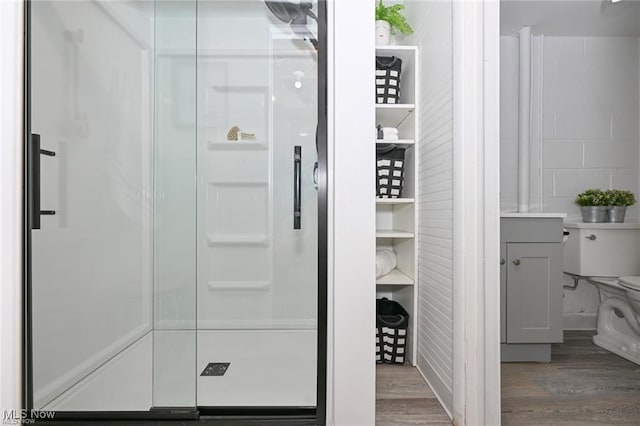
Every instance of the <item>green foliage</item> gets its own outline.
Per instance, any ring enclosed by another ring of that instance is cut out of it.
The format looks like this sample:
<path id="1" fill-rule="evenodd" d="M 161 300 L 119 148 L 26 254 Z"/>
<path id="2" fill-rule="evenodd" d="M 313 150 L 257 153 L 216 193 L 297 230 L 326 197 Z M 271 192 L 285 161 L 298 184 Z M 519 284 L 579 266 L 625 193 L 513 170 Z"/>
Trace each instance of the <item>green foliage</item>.
<path id="1" fill-rule="evenodd" d="M 405 35 L 413 34 L 413 30 L 407 22 L 405 17 L 399 12 L 404 9 L 404 5 L 398 4 L 387 6 L 383 5 L 383 1 L 380 0 L 376 8 L 376 20 L 383 20 L 389 23 L 391 28 L 391 32 L 395 34 L 396 30 Z"/>
<path id="2" fill-rule="evenodd" d="M 605 191 L 605 195 L 610 206 L 631 206 L 635 204 L 636 200 L 634 195 L 631 191 L 623 190 L 609 190 Z"/>
<path id="3" fill-rule="evenodd" d="M 636 201 L 634 194 L 630 191 L 624 190 L 609 190 L 603 191 L 599 189 L 589 189 L 579 194 L 578 194 L 574 202 L 577 206 L 630 206 L 635 205 Z"/>
<path id="4" fill-rule="evenodd" d="M 608 206 L 608 199 L 605 193 L 599 189 L 589 189 L 579 194 L 578 194 L 574 202 L 577 206 Z"/>

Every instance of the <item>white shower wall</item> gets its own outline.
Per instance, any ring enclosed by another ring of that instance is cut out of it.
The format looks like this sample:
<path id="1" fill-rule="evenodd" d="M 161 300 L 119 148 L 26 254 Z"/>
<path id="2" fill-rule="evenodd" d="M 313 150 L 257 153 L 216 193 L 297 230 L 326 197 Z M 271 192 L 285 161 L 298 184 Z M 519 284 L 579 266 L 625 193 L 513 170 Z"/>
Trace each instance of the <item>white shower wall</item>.
<path id="1" fill-rule="evenodd" d="M 639 39 L 634 37 L 555 37 L 538 35 L 533 37 L 532 54 L 532 110 L 530 175 L 531 211 L 567 213 L 569 219 L 580 219 L 579 209 L 573 203 L 576 194 L 588 188 L 627 189 L 639 194 L 640 136 L 638 123 L 640 118 L 640 94 Z M 501 44 L 501 211 L 513 211 L 516 207 L 517 196 L 518 116 L 518 38 L 503 35 Z M 597 290 L 591 285 L 581 285 L 575 290 L 565 290 L 564 308 L 566 327 L 580 327 L 594 325 L 598 304 Z M 638 207 L 628 209 L 627 221 L 638 221 Z"/>

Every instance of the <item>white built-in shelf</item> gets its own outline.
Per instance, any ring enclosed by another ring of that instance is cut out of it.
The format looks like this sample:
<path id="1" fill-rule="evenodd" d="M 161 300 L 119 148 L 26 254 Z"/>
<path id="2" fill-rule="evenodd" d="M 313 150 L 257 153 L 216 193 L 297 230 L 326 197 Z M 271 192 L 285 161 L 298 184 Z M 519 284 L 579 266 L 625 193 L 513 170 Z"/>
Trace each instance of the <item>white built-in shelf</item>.
<path id="1" fill-rule="evenodd" d="M 376 126 L 397 128 L 399 140 L 391 140 L 375 139 L 377 149 L 384 144 L 397 145 L 405 150 L 404 198 L 376 198 L 376 248 L 391 249 L 395 253 L 399 267 L 375 281 L 376 297 L 386 297 L 399 303 L 408 311 L 410 316 L 409 337 L 407 343 L 407 355 L 415 366 L 417 356 L 416 345 L 418 287 L 417 283 L 418 269 L 417 243 L 419 238 L 417 224 L 417 206 L 419 202 L 418 179 L 419 173 L 417 160 L 419 156 L 420 140 L 418 125 L 418 117 L 420 109 L 419 76 L 418 63 L 420 58 L 418 46 L 394 45 L 392 46 L 376 46 L 376 56 L 395 57 L 402 60 L 399 99 L 396 104 L 375 104 L 375 122 Z"/>
<path id="2" fill-rule="evenodd" d="M 381 110 L 411 110 L 415 109 L 415 104 L 410 104 L 402 103 L 396 104 L 378 103 L 380 104 L 376 104 L 376 109 Z"/>
<path id="3" fill-rule="evenodd" d="M 376 198 L 376 203 L 379 204 L 393 205 L 398 204 L 407 204 L 414 203 L 416 199 L 412 198 Z"/>
<path id="4" fill-rule="evenodd" d="M 414 145 L 416 140 L 412 139 L 406 139 L 390 140 L 376 139 L 376 144 L 385 144 L 406 145 Z"/>
<path id="5" fill-rule="evenodd" d="M 411 51 L 417 51 L 417 46 L 413 45 L 388 45 L 384 46 L 376 46 L 376 51 L 379 52 L 390 53 L 396 51 L 404 51 L 402 52 Z"/>
<path id="6" fill-rule="evenodd" d="M 390 273 L 381 277 L 376 280 L 376 285 L 414 285 L 414 280 L 402 272 L 397 269 L 393 269 Z"/>
<path id="7" fill-rule="evenodd" d="M 414 233 L 400 230 L 376 230 L 376 238 L 414 238 Z"/>
<path id="8" fill-rule="evenodd" d="M 398 128 L 413 112 L 415 108 L 415 104 L 376 104 L 376 123 L 381 125 L 383 127 L 394 127 Z"/>

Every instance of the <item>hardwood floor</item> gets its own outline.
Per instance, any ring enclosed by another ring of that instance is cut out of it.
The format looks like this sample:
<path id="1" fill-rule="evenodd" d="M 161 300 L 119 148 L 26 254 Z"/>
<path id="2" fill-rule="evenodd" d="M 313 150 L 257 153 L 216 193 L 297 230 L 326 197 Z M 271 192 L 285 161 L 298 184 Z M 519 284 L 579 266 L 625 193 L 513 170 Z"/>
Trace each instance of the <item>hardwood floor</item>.
<path id="1" fill-rule="evenodd" d="M 593 344 L 591 340 L 594 332 L 565 332 L 563 344 L 552 345 L 552 363 L 502 363 L 502 425 L 570 426 L 605 425 L 640 425 L 640 367 Z"/>
<path id="2" fill-rule="evenodd" d="M 599 347 L 592 343 L 593 332 L 565 332 L 565 343 L 552 346 L 552 363 L 502 363 L 502 425 L 575 426 L 640 425 L 640 367 Z M 428 425 L 451 425 L 449 418 L 417 370 L 408 365 L 377 365 L 376 414 L 376 426 Z"/>
<path id="3" fill-rule="evenodd" d="M 428 425 L 450 426 L 451 422 L 448 416 L 418 371 L 407 362 L 405 365 L 392 365 L 382 364 L 376 366 L 376 426 L 382 426 Z"/>

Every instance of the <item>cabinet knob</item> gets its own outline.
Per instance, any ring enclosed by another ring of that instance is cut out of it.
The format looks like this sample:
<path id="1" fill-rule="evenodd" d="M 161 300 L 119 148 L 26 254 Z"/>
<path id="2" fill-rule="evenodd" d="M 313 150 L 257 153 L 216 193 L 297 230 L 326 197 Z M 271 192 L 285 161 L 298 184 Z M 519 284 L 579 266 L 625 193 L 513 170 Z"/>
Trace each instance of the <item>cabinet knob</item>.
<path id="1" fill-rule="evenodd" d="M 515 259 L 514 261 L 513 259 L 513 264 L 517 266 L 521 264 L 519 263 L 521 263 L 519 259 Z"/>
<path id="2" fill-rule="evenodd" d="M 592 240 L 592 241 L 597 239 L 596 235 L 595 234 L 591 234 L 587 236 L 584 237 L 587 239 Z"/>
<path id="3" fill-rule="evenodd" d="M 502 265 L 506 264 L 506 260 L 505 259 L 501 259 L 500 261 L 500 265 Z"/>

